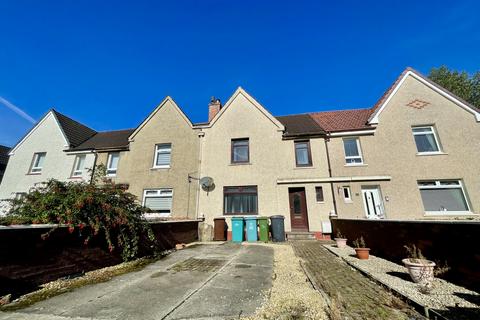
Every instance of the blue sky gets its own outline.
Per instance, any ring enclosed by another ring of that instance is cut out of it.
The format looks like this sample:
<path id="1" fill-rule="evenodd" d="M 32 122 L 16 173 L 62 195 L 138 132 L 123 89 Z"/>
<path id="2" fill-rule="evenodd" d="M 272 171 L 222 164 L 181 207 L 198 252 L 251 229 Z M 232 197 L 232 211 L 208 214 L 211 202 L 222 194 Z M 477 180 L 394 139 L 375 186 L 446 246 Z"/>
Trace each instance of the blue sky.
<path id="1" fill-rule="evenodd" d="M 136 127 L 166 95 L 171 95 L 194 122 L 205 121 L 208 114 L 207 105 L 211 96 L 216 96 L 225 102 L 239 84 L 275 115 L 348 108 L 370 107 L 405 67 L 411 66 L 424 73 L 437 66 L 444 64 L 452 68 L 473 72 L 479 70 L 480 34 L 480 3 L 475 1 L 431 1 L 370 2 L 366 1 L 234 1 L 213 0 L 191 1 L 0 1 L 0 96 L 37 120 L 51 107 L 97 130 L 108 130 Z M 0 100 L 0 144 L 13 145 L 32 125 L 30 121 L 14 112 Z"/>

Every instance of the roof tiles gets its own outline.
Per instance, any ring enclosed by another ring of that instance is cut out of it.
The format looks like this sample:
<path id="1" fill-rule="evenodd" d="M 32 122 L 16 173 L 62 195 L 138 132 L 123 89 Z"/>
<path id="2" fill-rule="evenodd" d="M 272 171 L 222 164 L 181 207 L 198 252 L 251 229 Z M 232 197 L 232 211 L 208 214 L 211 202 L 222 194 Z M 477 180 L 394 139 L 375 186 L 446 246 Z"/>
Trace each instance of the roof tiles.
<path id="1" fill-rule="evenodd" d="M 99 132 L 92 137 L 83 143 L 76 147 L 69 150 L 70 151 L 79 151 L 97 149 L 95 150 L 106 149 L 124 149 L 128 148 L 129 140 L 128 142 L 128 137 L 133 133 L 135 129 L 127 129 L 121 130 Z"/>

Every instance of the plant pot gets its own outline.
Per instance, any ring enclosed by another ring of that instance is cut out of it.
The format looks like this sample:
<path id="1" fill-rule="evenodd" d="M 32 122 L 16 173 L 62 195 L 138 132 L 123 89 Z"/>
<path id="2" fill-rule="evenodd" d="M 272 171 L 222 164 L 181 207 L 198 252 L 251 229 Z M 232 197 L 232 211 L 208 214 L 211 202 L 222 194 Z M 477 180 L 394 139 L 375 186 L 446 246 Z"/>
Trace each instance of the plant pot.
<path id="1" fill-rule="evenodd" d="M 344 248 L 346 247 L 347 239 L 345 238 L 337 238 L 333 239 L 336 241 L 336 246 L 339 248 Z"/>
<path id="2" fill-rule="evenodd" d="M 369 253 L 370 249 L 368 248 L 355 248 L 357 258 L 361 260 L 367 260 L 369 257 Z"/>
<path id="3" fill-rule="evenodd" d="M 434 268 L 436 264 L 432 261 L 424 259 L 415 259 L 407 258 L 402 260 L 410 275 L 414 283 L 429 282 L 433 281 L 434 277 Z"/>

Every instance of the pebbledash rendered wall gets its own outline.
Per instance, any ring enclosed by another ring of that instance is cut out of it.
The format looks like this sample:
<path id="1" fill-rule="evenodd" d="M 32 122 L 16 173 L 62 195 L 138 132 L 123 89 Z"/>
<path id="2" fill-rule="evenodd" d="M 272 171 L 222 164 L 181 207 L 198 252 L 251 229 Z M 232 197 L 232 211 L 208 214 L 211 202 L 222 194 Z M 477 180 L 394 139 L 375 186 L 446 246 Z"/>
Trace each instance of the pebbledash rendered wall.
<path id="1" fill-rule="evenodd" d="M 480 290 L 480 246 L 480 221 L 409 221 L 351 219 L 331 218 L 334 234 L 340 230 L 343 236 L 348 239 L 348 244 L 352 246 L 352 241 L 358 238 L 363 237 L 372 254 L 401 264 L 401 260 L 407 257 L 404 246 L 413 244 L 422 250 L 423 255 L 428 259 L 443 264 L 447 263 L 451 270 L 443 276 L 445 279 L 476 291 Z"/>
<path id="2" fill-rule="evenodd" d="M 63 277 L 77 276 L 85 272 L 123 262 L 118 252 L 109 253 L 106 242 L 101 234 L 91 239 L 87 245 L 84 244 L 86 231 L 76 230 L 70 234 L 67 227 L 59 227 L 44 241 L 40 236 L 50 230 L 52 226 L 33 225 L 29 226 L 0 227 L 0 288 L 0 297 L 11 293 L 13 299 L 22 294 L 32 291 L 42 284 Z M 161 251 L 174 248 L 177 243 L 189 243 L 198 240 L 198 221 L 194 220 L 184 221 L 158 222 L 151 225 Z M 149 254 L 148 249 L 143 249 L 143 254 Z"/>
<path id="3" fill-rule="evenodd" d="M 69 148 L 59 126 L 53 114 L 49 113 L 29 134 L 28 139 L 26 139 L 17 147 L 13 149 L 0 187 L 0 199 L 8 199 L 14 197 L 16 193 L 27 192 L 38 183 L 45 181 L 52 178 L 63 181 L 75 181 L 84 179 L 88 181 L 89 177 L 88 170 L 84 170 L 83 178 L 71 178 L 74 163 L 75 159 L 75 155 L 69 155 L 63 151 Z M 33 159 L 34 153 L 46 151 L 46 155 L 41 174 L 30 174 L 29 172 Z M 87 154 L 85 164 L 85 168 L 92 168 L 94 159 L 94 154 Z"/>
<path id="4" fill-rule="evenodd" d="M 284 215 L 286 232 L 291 230 L 289 196 L 288 187 L 305 187 L 306 193 L 307 211 L 310 231 L 320 233 L 322 221 L 328 221 L 328 217 L 333 205 L 329 183 L 314 183 L 279 184 L 278 179 L 295 178 L 304 179 L 317 177 L 322 178 L 328 177 L 328 166 L 323 138 L 310 139 L 313 166 L 309 167 L 296 167 L 294 140 L 283 140 L 283 125 L 274 118 L 250 96 L 240 88 L 208 127 L 201 129 L 204 135 L 201 139 L 200 145 L 201 161 L 201 176 L 208 176 L 213 178 L 215 185 L 215 189 L 208 192 L 200 190 L 199 197 L 199 217 L 205 217 L 205 225 L 212 226 L 214 217 L 225 217 L 231 231 L 231 215 L 224 215 L 224 199 L 223 188 L 239 186 L 257 186 L 258 202 L 258 216 Z M 242 164 L 231 164 L 231 140 L 239 138 L 249 138 L 249 162 Z M 315 186 L 323 186 L 325 202 L 315 202 Z"/>
<path id="5" fill-rule="evenodd" d="M 171 216 L 177 218 L 187 218 L 192 219 L 196 218 L 198 184 L 197 180 L 189 180 L 188 176 L 198 177 L 199 163 L 199 138 L 191 123 L 176 105 L 172 98 L 166 98 L 136 130 L 132 135 L 128 151 L 121 152 L 116 176 L 111 178 L 117 183 L 124 183 L 129 185 L 128 191 L 133 194 L 142 202 L 144 190 L 149 189 L 159 189 L 164 188 L 173 189 L 173 200 Z M 171 165 L 167 168 L 154 168 L 155 148 L 157 144 L 171 143 Z M 98 154 L 97 163 L 106 164 L 108 157 L 107 151 Z"/>
<path id="6" fill-rule="evenodd" d="M 379 122 L 374 134 L 359 136 L 364 163 L 357 166 L 345 166 L 343 138 L 332 138 L 328 144 L 331 161 L 332 176 L 390 176 L 392 180 L 386 181 L 352 182 L 335 184 L 339 218 L 365 218 L 365 212 L 361 190 L 362 186 L 379 185 L 384 201 L 386 219 L 424 219 L 425 213 L 417 182 L 419 180 L 454 179 L 463 181 L 471 209 L 471 213 L 480 213 L 480 167 L 478 161 L 480 157 L 480 124 L 472 113 L 465 110 L 419 81 L 412 76 L 408 76 L 403 84 L 379 116 Z M 431 125 L 435 128 L 443 153 L 431 155 L 418 155 L 411 127 L 423 125 Z M 344 202 L 340 187 L 350 185 L 353 202 Z M 415 108 L 407 105 L 416 99 L 429 103 L 422 108 Z M 449 212 L 428 218 L 445 219 Z"/>

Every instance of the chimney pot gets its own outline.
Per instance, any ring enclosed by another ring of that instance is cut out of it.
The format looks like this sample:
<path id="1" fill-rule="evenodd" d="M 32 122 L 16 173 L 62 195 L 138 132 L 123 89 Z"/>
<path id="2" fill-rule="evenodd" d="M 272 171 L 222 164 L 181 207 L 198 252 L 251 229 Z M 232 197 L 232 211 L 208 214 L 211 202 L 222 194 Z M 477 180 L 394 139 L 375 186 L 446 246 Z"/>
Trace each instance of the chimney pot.
<path id="1" fill-rule="evenodd" d="M 208 121 L 210 122 L 218 113 L 222 107 L 220 99 L 216 98 L 213 96 L 212 95 L 209 105 L 209 116 Z"/>

